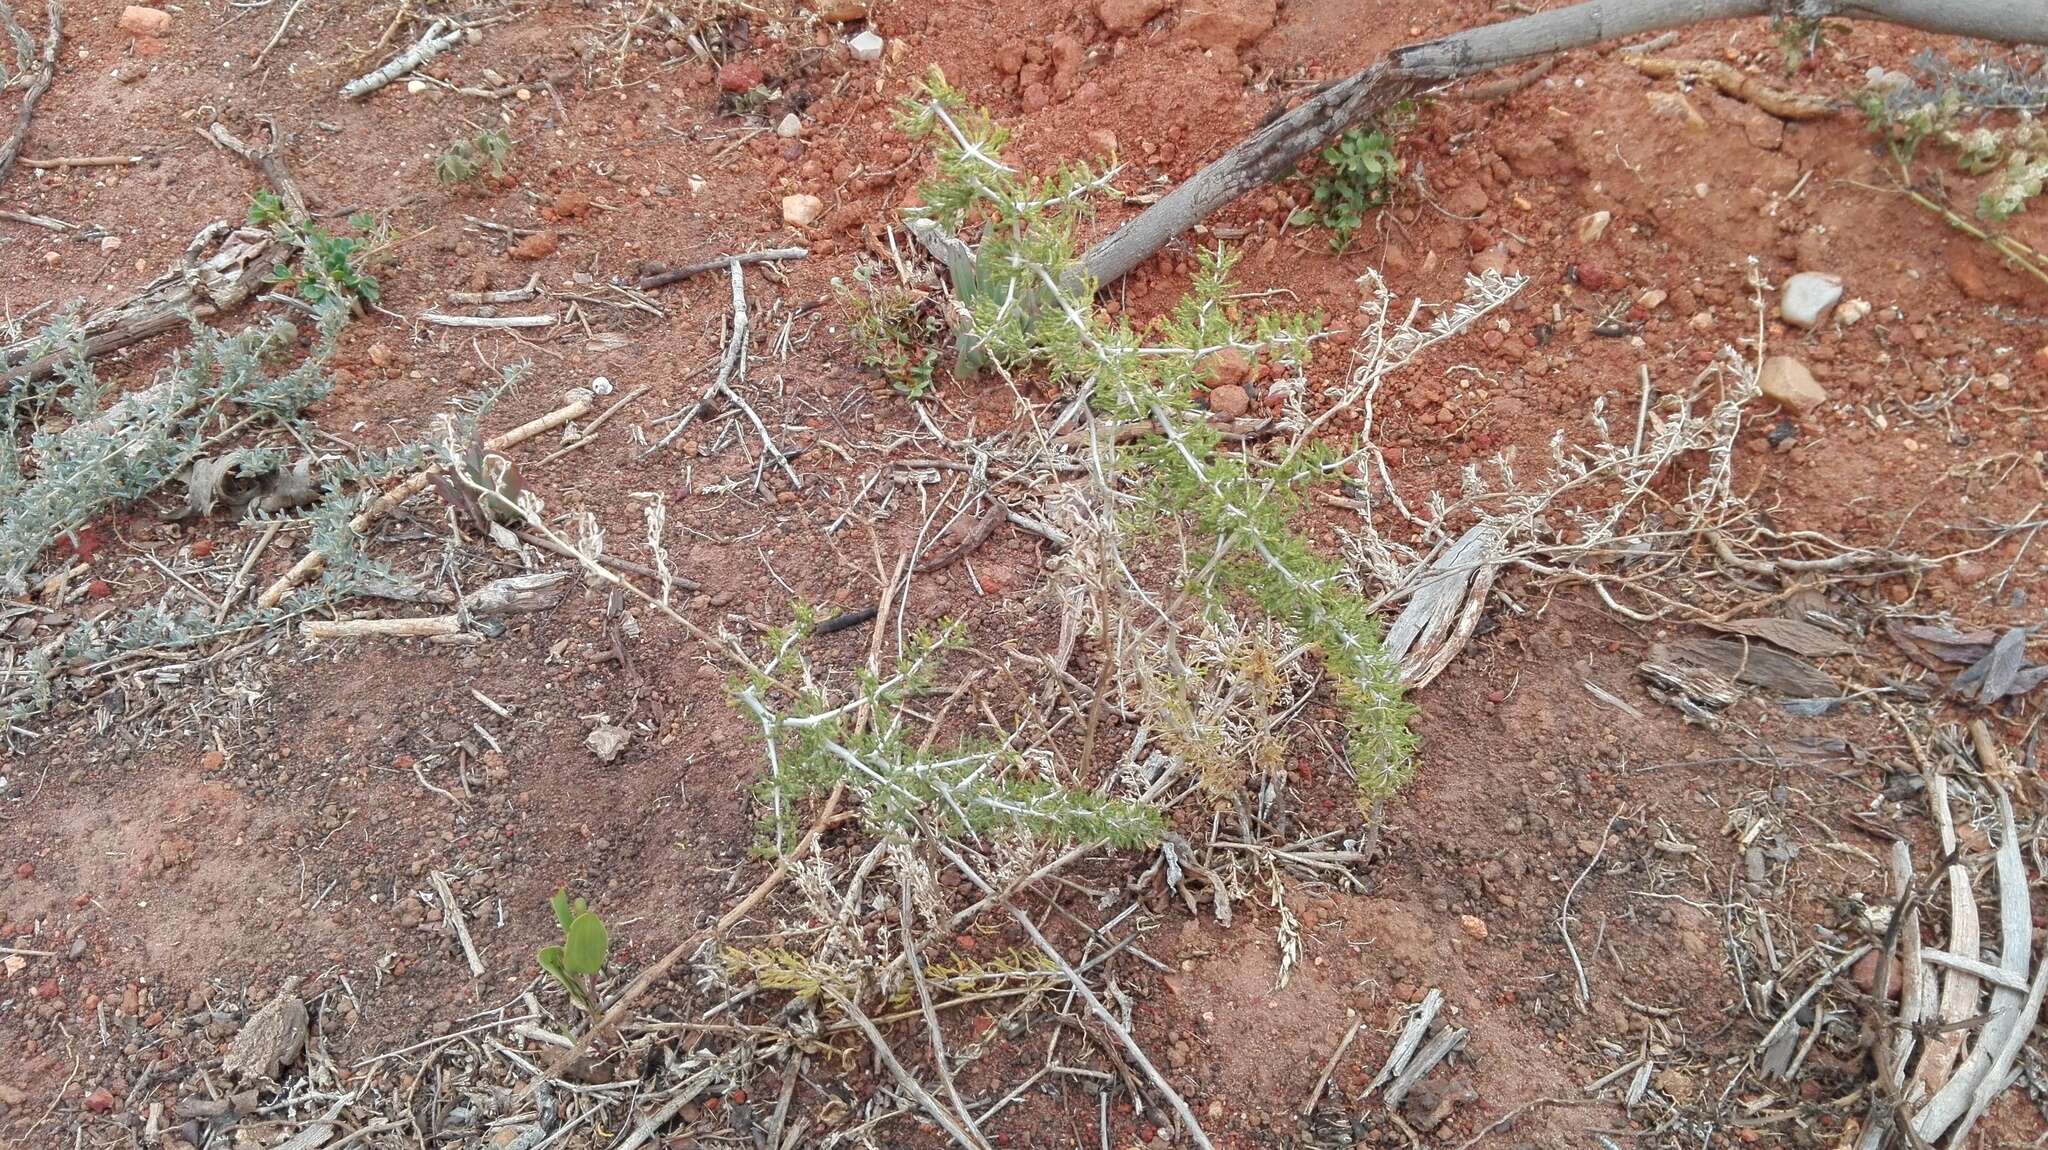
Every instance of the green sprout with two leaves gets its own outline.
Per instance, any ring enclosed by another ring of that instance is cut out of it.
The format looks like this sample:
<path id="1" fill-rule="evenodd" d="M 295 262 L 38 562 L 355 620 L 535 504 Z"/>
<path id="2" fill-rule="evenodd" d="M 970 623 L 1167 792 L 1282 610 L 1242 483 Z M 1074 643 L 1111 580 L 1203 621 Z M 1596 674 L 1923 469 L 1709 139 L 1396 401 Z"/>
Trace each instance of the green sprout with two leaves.
<path id="1" fill-rule="evenodd" d="M 571 1000 L 594 1019 L 598 1017 L 597 999 L 591 981 L 602 969 L 608 955 L 609 937 L 607 929 L 583 898 L 570 899 L 565 890 L 558 890 L 549 903 L 563 935 L 562 943 L 542 948 L 537 955 L 539 966 L 560 984 Z"/>

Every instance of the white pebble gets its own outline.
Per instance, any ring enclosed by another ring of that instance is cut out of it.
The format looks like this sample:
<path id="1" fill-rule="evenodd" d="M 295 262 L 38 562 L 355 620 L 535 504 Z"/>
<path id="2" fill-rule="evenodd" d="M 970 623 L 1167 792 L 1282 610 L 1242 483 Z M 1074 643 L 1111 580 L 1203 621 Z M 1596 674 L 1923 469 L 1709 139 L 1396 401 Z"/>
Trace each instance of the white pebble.
<path id="1" fill-rule="evenodd" d="M 776 128 L 777 135 L 783 138 L 795 138 L 801 134 L 801 121 L 796 113 L 790 112 L 783 117 Z"/>
<path id="2" fill-rule="evenodd" d="M 884 39 L 871 30 L 865 30 L 847 41 L 853 57 L 856 61 L 871 62 L 881 59 L 884 43 Z"/>
<path id="3" fill-rule="evenodd" d="M 589 389 L 595 396 L 605 396 L 611 394 L 613 390 L 612 382 L 607 377 L 599 376 L 593 379 Z"/>
<path id="4" fill-rule="evenodd" d="M 1844 289 L 1842 277 L 1828 273 L 1802 272 L 1788 278 L 1782 289 L 1780 315 L 1786 322 L 1802 328 L 1811 328 L 1818 324 L 1842 297 Z"/>
<path id="5" fill-rule="evenodd" d="M 417 95 L 426 91 L 428 86 L 424 81 L 415 79 L 407 82 L 406 89 L 409 94 Z"/>

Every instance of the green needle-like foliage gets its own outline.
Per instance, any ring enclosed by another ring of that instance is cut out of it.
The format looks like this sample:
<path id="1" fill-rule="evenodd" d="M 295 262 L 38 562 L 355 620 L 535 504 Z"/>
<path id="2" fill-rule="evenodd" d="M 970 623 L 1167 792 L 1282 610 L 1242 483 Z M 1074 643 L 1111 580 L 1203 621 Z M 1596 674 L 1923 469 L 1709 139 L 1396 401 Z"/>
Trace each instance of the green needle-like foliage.
<path id="1" fill-rule="evenodd" d="M 1230 298 L 1231 255 L 1205 252 L 1194 285 L 1170 317 L 1147 333 L 1103 318 L 1093 307 L 1094 286 L 1075 274 L 1076 229 L 1101 178 L 1084 167 L 1066 168 L 1050 180 L 1034 180 L 1010 168 L 1000 157 L 1006 134 L 934 75 L 900 118 L 905 130 L 934 144 L 937 174 L 921 188 L 916 215 L 978 244 L 973 282 L 953 284 L 969 317 L 960 343 L 1007 370 L 1039 370 L 1058 384 L 1087 389 L 1096 411 L 1118 421 L 1151 421 L 1160 434 L 1129 449 L 1105 454 L 1137 497 L 1130 522 L 1170 522 L 1212 543 L 1213 558 L 1189 576 L 1187 588 L 1206 612 L 1232 612 L 1247 599 L 1313 647 L 1331 678 L 1349 731 L 1348 754 L 1364 806 L 1392 791 L 1410 775 L 1413 741 L 1395 667 L 1381 654 L 1379 626 L 1362 599 L 1339 580 L 1337 565 L 1319 556 L 1290 525 L 1307 490 L 1324 480 L 1326 455 L 1311 445 L 1297 445 L 1275 461 L 1224 448 L 1220 436 L 1203 421 L 1182 419 L 1206 358 L 1226 348 L 1285 364 L 1306 364 L 1316 317 L 1269 313 L 1246 323 Z M 1395 169 L 1382 141 L 1348 141 L 1347 159 L 1386 178 Z"/>

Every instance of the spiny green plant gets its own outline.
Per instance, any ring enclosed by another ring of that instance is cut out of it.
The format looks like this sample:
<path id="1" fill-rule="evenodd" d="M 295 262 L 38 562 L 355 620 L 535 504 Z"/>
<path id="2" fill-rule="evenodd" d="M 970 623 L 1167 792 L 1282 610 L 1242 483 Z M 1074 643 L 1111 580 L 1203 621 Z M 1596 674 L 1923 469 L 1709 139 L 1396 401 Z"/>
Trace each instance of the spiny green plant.
<path id="1" fill-rule="evenodd" d="M 1383 129 L 1362 127 L 1349 130 L 1320 153 L 1324 167 L 1312 183 L 1313 220 L 1331 232 L 1331 247 L 1339 253 L 1348 249 L 1355 234 L 1372 211 L 1387 204 L 1403 163 L 1394 154 L 1392 137 Z"/>
<path id="2" fill-rule="evenodd" d="M 912 137 L 934 141 L 937 174 L 921 189 L 916 215 L 956 234 L 981 233 L 972 283 L 954 285 L 967 316 L 961 342 L 1006 369 L 1044 371 L 1054 383 L 1086 388 L 1096 411 L 1115 420 L 1149 423 L 1158 433 L 1108 458 L 1137 494 L 1127 518 L 1182 527 L 1206 542 L 1209 555 L 1184 581 L 1203 611 L 1231 612 L 1246 598 L 1313 647 L 1329 672 L 1348 727 L 1347 751 L 1364 805 L 1392 791 L 1411 773 L 1412 735 L 1395 667 L 1380 652 L 1378 624 L 1360 597 L 1342 582 L 1337 563 L 1318 555 L 1290 525 L 1311 487 L 1323 482 L 1329 453 L 1303 437 L 1277 460 L 1224 450 L 1221 432 L 1187 414 L 1205 359 L 1224 348 L 1252 352 L 1284 364 L 1306 364 L 1316 318 L 1272 312 L 1246 322 L 1230 299 L 1228 253 L 1208 251 L 1188 295 L 1156 331 L 1140 333 L 1123 320 L 1108 320 L 1093 308 L 1094 285 L 1075 273 L 1076 230 L 1098 179 L 1084 167 L 1065 168 L 1049 180 L 1030 180 L 1000 159 L 1005 134 L 934 74 L 904 108 L 900 123 Z"/>
<path id="3" fill-rule="evenodd" d="M 794 803 L 844 784 L 859 800 L 863 820 L 873 833 L 906 838 L 927 826 L 946 836 L 969 838 L 1012 831 L 1062 843 L 1102 840 L 1125 847 L 1156 843 L 1163 828 L 1156 810 L 1065 785 L 1050 776 L 1050 763 L 1000 746 L 967 743 L 930 753 L 920 747 L 902 720 L 902 705 L 930 686 L 939 655 L 960 643 L 957 625 L 915 639 L 888 679 L 863 675 L 854 699 L 834 703 L 820 687 L 808 687 L 779 712 L 765 702 L 782 679 L 810 682 L 809 674 L 786 675 L 800 668 L 800 642 L 810 631 L 816 616 L 800 606 L 794 625 L 769 632 L 766 642 L 777 654 L 734 693 L 742 714 L 760 724 L 770 766 L 756 793 L 768 813 L 762 836 L 763 851 L 785 852 L 795 830 Z M 856 710 L 875 717 L 871 723 L 855 724 Z"/>
<path id="4" fill-rule="evenodd" d="M 350 217 L 348 225 L 365 236 L 337 235 L 309 220 L 293 220 L 276 194 L 264 190 L 254 197 L 247 217 L 250 225 L 269 229 L 279 241 L 295 252 L 295 259 L 274 264 L 270 278 L 282 290 L 292 292 L 317 307 L 338 301 L 359 314 L 365 304 L 374 304 L 379 297 L 379 283 L 366 267 L 369 256 L 385 242 L 375 218 L 363 212 Z"/>
<path id="5" fill-rule="evenodd" d="M 549 903 L 562 934 L 562 942 L 541 948 L 537 953 L 538 965 L 559 984 L 571 1000 L 594 1019 L 598 1014 L 598 1004 L 592 980 L 602 971 L 608 955 L 609 937 L 607 928 L 582 897 L 571 900 L 566 891 L 559 888 Z"/>
<path id="6" fill-rule="evenodd" d="M 185 476 L 202 460 L 224 457 L 282 461 L 278 449 L 236 446 L 267 430 L 286 429 L 302 440 L 309 436 L 305 410 L 332 389 L 327 364 L 346 310 L 330 302 L 308 355 L 294 365 L 287 361 L 300 340 L 298 327 L 280 320 L 231 335 L 195 323 L 190 346 L 176 353 L 154 383 L 99 407 L 114 390 L 86 358 L 76 320 L 68 316 L 44 329 L 32 354 L 69 353 L 50 380 L 22 382 L 0 393 L 0 498 L 9 510 L 0 520 L 0 593 L 20 594 L 43 556 L 61 542 L 79 549 L 94 524 Z M 374 589 L 385 591 L 409 581 L 365 552 L 366 541 L 350 524 L 370 488 L 421 463 L 425 449 L 411 447 L 323 460 L 318 501 L 309 509 L 287 513 L 248 507 L 251 518 L 310 523 L 314 545 L 328 557 L 321 579 L 278 609 L 242 608 L 217 621 L 206 612 L 156 603 L 84 617 L 30 655 L 28 682 L 0 689 L 0 718 L 17 724 L 56 706 L 69 679 L 120 655 L 146 651 L 167 655 L 268 628 L 314 608 Z M 59 430 L 45 430 L 44 417 L 57 413 L 69 421 Z"/>
<path id="7" fill-rule="evenodd" d="M 495 178 L 504 176 L 513 145 L 511 136 L 502 130 L 486 129 L 472 136 L 456 140 L 435 157 L 434 166 L 436 177 L 444 184 L 464 183 L 487 171 Z"/>

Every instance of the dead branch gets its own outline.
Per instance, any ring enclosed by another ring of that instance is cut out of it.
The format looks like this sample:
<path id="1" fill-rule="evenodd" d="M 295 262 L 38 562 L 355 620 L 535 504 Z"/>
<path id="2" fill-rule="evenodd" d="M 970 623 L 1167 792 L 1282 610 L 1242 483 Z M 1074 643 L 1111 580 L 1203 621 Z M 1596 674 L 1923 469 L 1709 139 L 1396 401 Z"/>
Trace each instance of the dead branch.
<path id="1" fill-rule="evenodd" d="M 282 159 L 291 138 L 281 131 L 272 117 L 265 115 L 262 119 L 270 143 L 260 148 L 237 137 L 221 123 L 215 122 L 202 134 L 217 145 L 257 167 L 282 203 L 289 218 L 294 221 L 303 220 L 309 215 L 308 203 Z"/>
<path id="2" fill-rule="evenodd" d="M 1250 190 L 1285 176 L 1306 156 L 1360 122 L 1417 93 L 1452 80 L 1612 40 L 1710 21 L 1783 14 L 1803 21 L 1835 16 L 1881 20 L 1934 33 L 2017 43 L 2048 43 L 2048 7 L 2031 0 L 1808 0 L 1637 0 L 1625 3 L 1602 0 L 1522 17 L 1398 49 L 1352 76 L 1328 86 L 1299 107 L 1265 125 L 1093 247 L 1082 257 L 1083 271 L 1098 287 L 1119 279 L 1192 226 Z"/>
<path id="3" fill-rule="evenodd" d="M 43 158 L 20 157 L 16 160 L 21 166 L 34 170 L 63 170 L 75 168 L 114 167 L 134 166 L 145 162 L 148 157 L 141 155 L 88 155 L 84 156 L 66 156 Z"/>
<path id="4" fill-rule="evenodd" d="M 268 231 L 252 228 L 236 228 L 221 220 L 201 230 L 174 265 L 125 301 L 95 311 L 80 323 L 81 353 L 88 358 L 131 345 L 149 337 L 233 310 L 259 291 L 276 257 L 277 242 Z M 12 383 L 44 377 L 72 355 L 67 351 L 39 352 L 40 341 L 32 338 L 0 348 L 0 382 Z"/>
<path id="5" fill-rule="evenodd" d="M 0 182 L 4 182 L 16 159 L 29 131 L 37 102 L 54 82 L 56 57 L 60 46 L 62 29 L 62 5 L 56 0 L 49 0 L 47 8 L 48 30 L 34 79 L 30 82 L 18 111 L 16 125 L 5 143 L 0 145 Z M 28 42 L 28 37 L 21 29 L 10 7 L 0 0 L 0 24 L 17 42 Z"/>
<path id="6" fill-rule="evenodd" d="M 731 256 L 720 256 L 654 272 L 639 277 L 637 287 L 644 290 L 666 286 L 708 271 L 716 270 L 734 263 L 743 265 L 801 259 L 809 256 L 808 248 L 793 247 L 758 251 Z"/>
<path id="7" fill-rule="evenodd" d="M 466 30 L 437 17 L 416 42 L 384 65 L 344 86 L 340 93 L 344 100 L 359 100 L 384 87 L 431 60 L 463 39 Z"/>
<path id="8" fill-rule="evenodd" d="M 482 978 L 487 972 L 464 922 L 464 914 L 452 891 L 447 876 L 438 871 L 431 871 L 428 876 L 441 904 L 444 923 L 454 931 L 473 977 Z"/>
<path id="9" fill-rule="evenodd" d="M 432 325 L 447 327 L 487 329 L 534 328 L 553 326 L 557 321 L 557 317 L 551 313 L 527 315 L 492 317 L 454 315 L 429 312 L 419 314 L 418 321 Z"/>
<path id="10" fill-rule="evenodd" d="M 487 441 L 484 447 L 489 451 L 501 451 L 581 417 L 591 408 L 590 393 L 578 390 L 570 393 L 563 407 Z M 422 491 L 442 472 L 438 465 L 417 473 L 373 502 L 350 521 L 351 530 L 360 534 L 382 516 Z M 313 549 L 270 585 L 257 600 L 258 605 L 266 609 L 277 605 L 290 591 L 325 565 L 326 555 Z"/>
<path id="11" fill-rule="evenodd" d="M 1645 57 L 1629 57 L 1630 64 L 1646 76 L 1657 78 L 1692 76 L 1709 82 L 1726 95 L 1754 105 L 1773 116 L 1787 120 L 1808 120 L 1824 118 L 1838 112 L 1838 105 L 1827 98 L 1773 87 L 1721 60 L 1707 59 L 1680 60 Z"/>
<path id="12" fill-rule="evenodd" d="M 349 638 L 410 638 L 447 636 L 456 634 L 461 630 L 459 615 L 429 617 L 379 618 L 341 620 L 308 620 L 302 624 L 302 634 L 310 641 L 330 641 Z"/>

